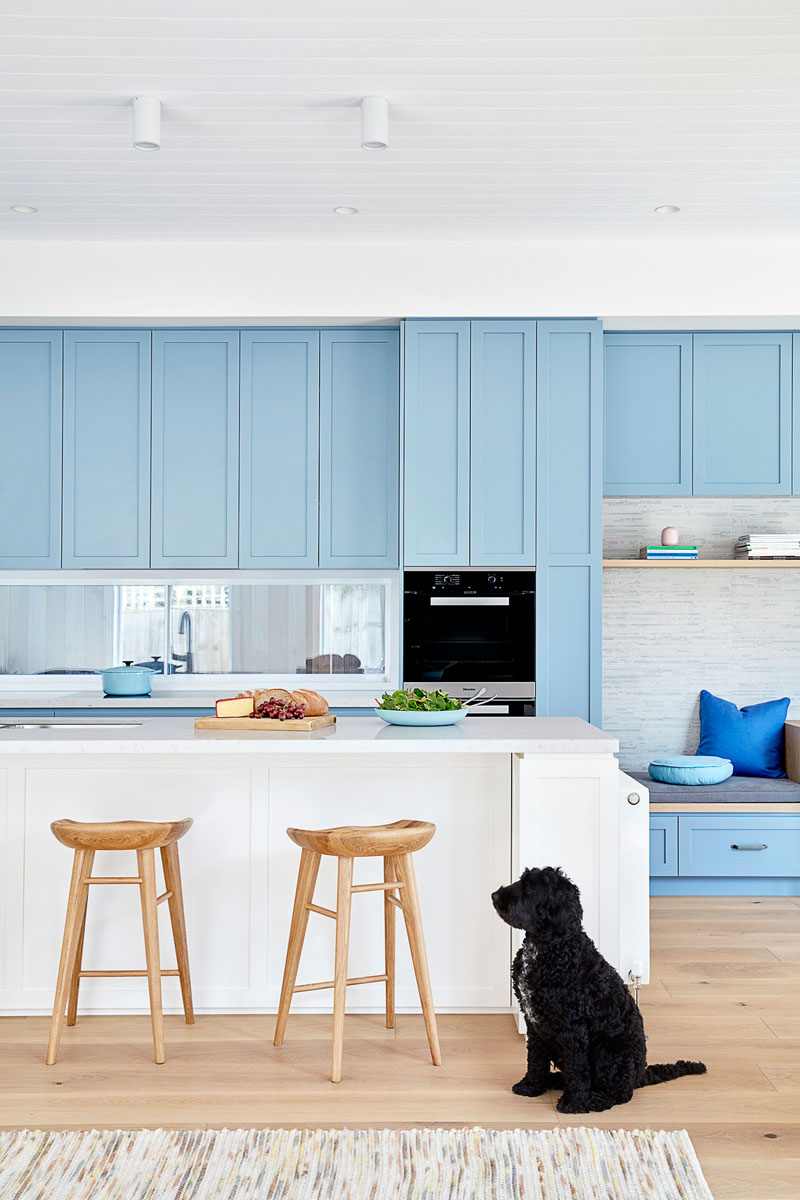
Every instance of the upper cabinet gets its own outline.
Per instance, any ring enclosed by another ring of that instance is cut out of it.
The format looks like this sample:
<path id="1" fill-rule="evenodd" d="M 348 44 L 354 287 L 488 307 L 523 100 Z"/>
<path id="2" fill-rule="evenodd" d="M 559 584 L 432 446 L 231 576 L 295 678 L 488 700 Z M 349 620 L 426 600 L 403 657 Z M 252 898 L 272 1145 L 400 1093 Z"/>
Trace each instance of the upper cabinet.
<path id="1" fill-rule="evenodd" d="M 792 491 L 791 410 L 791 335 L 767 333 L 694 334 L 694 493 L 704 495 L 787 495 Z"/>
<path id="2" fill-rule="evenodd" d="M 533 565 L 535 557 L 535 321 L 406 321 L 405 332 L 405 513 L 404 561 L 407 566 L 500 566 Z"/>
<path id="3" fill-rule="evenodd" d="M 399 523 L 399 331 L 394 329 L 322 331 L 320 345 L 320 567 L 393 568 L 398 567 Z"/>
<path id="4" fill-rule="evenodd" d="M 0 475 L 0 569 L 59 568 L 61 561 L 62 360 L 62 333 L 34 330 L 0 330 L 0 444 L 4 463 Z"/>
<path id="5" fill-rule="evenodd" d="M 319 335 L 318 331 L 268 330 L 241 334 L 240 490 L 239 566 L 243 568 L 298 567 L 318 565 L 319 374 Z"/>
<path id="6" fill-rule="evenodd" d="M 682 334 L 610 333 L 605 335 L 605 495 L 782 495 L 792 491 L 792 337 L 788 333 L 730 333 Z M 800 470 L 794 471 L 795 490 L 800 490 Z"/>
<path id="7" fill-rule="evenodd" d="M 606 333 L 604 338 L 605 396 L 605 495 L 686 495 L 692 492 L 692 337 L 688 334 Z"/>
<path id="8" fill-rule="evenodd" d="M 101 568 L 148 567 L 150 560 L 150 332 L 117 330 L 66 331 L 64 338 L 63 537 L 62 566 L 76 568 Z"/>
<path id="9" fill-rule="evenodd" d="M 238 565 L 238 519 L 239 405 L 238 334 L 208 329 L 195 331 L 162 331 L 153 333 L 152 404 L 152 524 L 151 567 L 234 567 Z M 275 508 L 274 519 L 280 520 L 280 507 Z"/>
<path id="10" fill-rule="evenodd" d="M 473 322 L 471 336 L 471 390 L 470 563 L 475 566 L 498 566 L 531 565 L 535 562 L 536 392 L 536 324 L 532 321 Z"/>
<path id="11" fill-rule="evenodd" d="M 415 321 L 405 322 L 405 352 L 404 393 L 405 398 L 404 563 L 410 566 L 460 566 L 469 564 L 470 542 L 470 321 Z"/>

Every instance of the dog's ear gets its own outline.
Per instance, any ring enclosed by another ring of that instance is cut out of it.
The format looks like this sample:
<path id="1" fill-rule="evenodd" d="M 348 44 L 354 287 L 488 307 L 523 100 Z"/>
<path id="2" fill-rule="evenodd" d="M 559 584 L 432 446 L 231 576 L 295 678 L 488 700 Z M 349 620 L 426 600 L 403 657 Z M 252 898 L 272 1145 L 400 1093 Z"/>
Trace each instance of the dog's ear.
<path id="1" fill-rule="evenodd" d="M 581 928 L 583 912 L 578 887 L 558 868 L 548 867 L 541 870 L 539 880 L 539 894 L 537 906 L 537 931 L 541 936 L 562 937 Z"/>

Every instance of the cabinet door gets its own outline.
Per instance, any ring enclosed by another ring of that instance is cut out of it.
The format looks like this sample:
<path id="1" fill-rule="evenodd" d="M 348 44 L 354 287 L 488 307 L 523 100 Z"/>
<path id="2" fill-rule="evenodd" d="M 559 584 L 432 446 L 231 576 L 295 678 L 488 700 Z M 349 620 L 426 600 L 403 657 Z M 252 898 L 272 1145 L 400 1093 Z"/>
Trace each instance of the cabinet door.
<path id="1" fill-rule="evenodd" d="M 694 494 L 717 495 L 776 495 L 791 493 L 791 334 L 760 333 L 694 334 Z"/>
<path id="2" fill-rule="evenodd" d="M 599 321 L 539 321 L 537 328 L 537 541 L 536 604 L 536 688 L 537 716 L 579 716 L 597 725 L 601 723 L 602 497 L 602 335 Z"/>
<path id="3" fill-rule="evenodd" d="M 692 353 L 691 334 L 608 333 L 604 335 L 605 397 L 605 465 L 604 490 L 606 495 L 687 495 L 692 491 Z"/>
<path id="4" fill-rule="evenodd" d="M 398 567 L 399 529 L 399 330 L 324 331 L 321 336 L 320 439 L 320 565 L 324 567 Z"/>
<path id="5" fill-rule="evenodd" d="M 471 397 L 470 564 L 477 566 L 533 565 L 535 558 L 535 468 L 536 434 L 535 321 L 472 322 L 471 335 Z"/>
<path id="6" fill-rule="evenodd" d="M 150 333 L 118 330 L 83 330 L 64 334 L 64 360 L 63 567 L 148 567 L 150 560 Z"/>
<path id="7" fill-rule="evenodd" d="M 194 331 L 162 331 L 153 333 L 152 529 L 151 565 L 155 567 L 222 567 L 238 565 L 238 334 L 209 330 Z"/>
<path id="8" fill-rule="evenodd" d="M 678 815 L 651 813 L 649 820 L 649 873 L 650 877 L 659 876 L 673 877 L 678 875 Z"/>
<path id="9" fill-rule="evenodd" d="M 404 563 L 408 566 L 464 566 L 469 564 L 470 410 L 470 321 L 411 321 L 405 323 L 404 387 L 405 411 Z"/>
<path id="10" fill-rule="evenodd" d="M 314 567 L 318 561 L 319 366 L 319 332 L 312 331 L 275 330 L 243 333 L 241 338 L 240 525 L 239 567 Z"/>
<path id="11" fill-rule="evenodd" d="M 59 568 L 61 560 L 62 355 L 62 333 L 32 330 L 0 330 L 0 442 L 4 463 L 0 472 L 0 569 Z"/>

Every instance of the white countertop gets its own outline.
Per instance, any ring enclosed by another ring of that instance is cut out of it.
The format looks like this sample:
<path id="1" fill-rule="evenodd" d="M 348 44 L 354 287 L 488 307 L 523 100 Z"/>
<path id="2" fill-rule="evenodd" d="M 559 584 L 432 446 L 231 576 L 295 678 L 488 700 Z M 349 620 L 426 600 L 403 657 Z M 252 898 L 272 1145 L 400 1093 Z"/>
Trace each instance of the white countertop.
<path id="1" fill-rule="evenodd" d="M 4 709 L 35 709 L 94 708 L 103 709 L 124 708 L 182 708 L 213 709 L 216 701 L 224 691 L 173 690 L 166 692 L 155 692 L 149 696 L 107 697 L 98 690 L 57 693 L 52 691 L 17 693 L 12 690 L 3 691 L 0 686 L 0 720 Z M 331 707 L 339 708 L 352 707 L 372 708 L 374 693 L 346 692 L 338 693 L 326 687 L 326 697 Z"/>
<path id="2" fill-rule="evenodd" d="M 350 717 L 339 720 L 335 726 L 308 733 L 276 731 L 195 731 L 192 718 L 142 718 L 141 725 L 93 728 L 75 717 L 73 727 L 30 729 L 0 728 L 0 756 L 23 754 L 236 754 L 404 753 L 613 754 L 619 749 L 618 739 L 577 718 L 470 717 L 456 726 L 423 728 L 390 726 L 377 717 Z"/>

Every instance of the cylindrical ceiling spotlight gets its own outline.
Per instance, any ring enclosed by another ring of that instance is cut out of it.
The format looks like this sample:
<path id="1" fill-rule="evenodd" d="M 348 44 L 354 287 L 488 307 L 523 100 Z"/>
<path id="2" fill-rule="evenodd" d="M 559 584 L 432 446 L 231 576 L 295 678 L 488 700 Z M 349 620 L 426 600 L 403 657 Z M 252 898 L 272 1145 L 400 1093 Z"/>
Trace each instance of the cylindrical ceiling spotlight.
<path id="1" fill-rule="evenodd" d="M 142 151 L 155 151 L 161 149 L 161 103 L 159 99 L 153 96 L 141 95 L 133 98 L 133 145 L 135 149 Z"/>
<path id="2" fill-rule="evenodd" d="M 361 146 L 363 150 L 377 151 L 386 149 L 388 145 L 389 104 L 386 98 L 378 96 L 367 96 L 361 100 Z"/>

